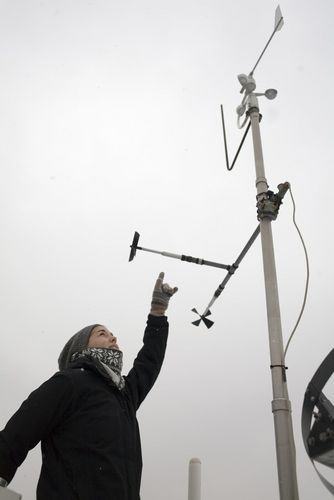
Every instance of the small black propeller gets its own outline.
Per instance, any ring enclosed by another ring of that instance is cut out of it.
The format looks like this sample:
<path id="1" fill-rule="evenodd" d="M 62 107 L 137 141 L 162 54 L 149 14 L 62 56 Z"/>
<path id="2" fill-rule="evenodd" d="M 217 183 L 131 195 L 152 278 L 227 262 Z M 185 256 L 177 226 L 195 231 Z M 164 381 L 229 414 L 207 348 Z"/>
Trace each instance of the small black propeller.
<path id="1" fill-rule="evenodd" d="M 211 315 L 211 313 L 209 309 L 205 315 L 200 315 L 196 309 L 194 308 L 191 310 L 201 318 L 191 323 L 196 326 L 200 326 L 199 325 L 202 320 L 208 329 L 212 327 L 214 323 L 214 322 L 206 318 Z"/>

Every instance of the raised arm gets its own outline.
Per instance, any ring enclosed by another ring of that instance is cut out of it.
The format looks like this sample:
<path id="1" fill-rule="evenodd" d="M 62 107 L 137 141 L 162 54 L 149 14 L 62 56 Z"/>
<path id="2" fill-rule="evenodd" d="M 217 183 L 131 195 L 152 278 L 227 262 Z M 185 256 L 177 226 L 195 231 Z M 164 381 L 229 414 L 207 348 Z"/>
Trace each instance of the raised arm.
<path id="1" fill-rule="evenodd" d="M 176 293 L 178 287 L 171 287 L 166 283 L 163 282 L 164 278 L 164 273 L 160 273 L 155 285 L 152 296 L 150 315 L 149 313 L 143 340 L 144 345 L 139 352 L 134 362 L 133 367 L 126 378 L 126 390 L 129 391 L 136 409 L 138 408 L 152 387 L 160 371 L 164 358 L 166 348 L 168 333 L 168 322 L 165 313 L 168 306 L 170 297 Z"/>

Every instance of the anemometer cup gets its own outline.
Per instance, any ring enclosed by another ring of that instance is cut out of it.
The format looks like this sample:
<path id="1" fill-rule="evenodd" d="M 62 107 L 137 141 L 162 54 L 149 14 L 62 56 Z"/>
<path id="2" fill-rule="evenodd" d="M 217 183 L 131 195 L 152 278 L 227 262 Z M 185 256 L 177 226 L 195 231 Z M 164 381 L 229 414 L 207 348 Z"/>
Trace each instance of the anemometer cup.
<path id="1" fill-rule="evenodd" d="M 131 246 L 130 244 L 131 249 L 129 258 L 129 262 L 133 260 L 136 254 L 137 247 L 140 236 L 140 235 L 137 231 L 136 233 L 135 231 L 134 236 Z"/>

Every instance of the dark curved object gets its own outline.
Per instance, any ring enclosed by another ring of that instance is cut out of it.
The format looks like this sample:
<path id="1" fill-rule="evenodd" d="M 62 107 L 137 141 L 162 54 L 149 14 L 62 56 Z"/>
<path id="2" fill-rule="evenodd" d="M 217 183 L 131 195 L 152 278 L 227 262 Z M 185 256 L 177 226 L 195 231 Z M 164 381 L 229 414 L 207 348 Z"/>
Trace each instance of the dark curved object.
<path id="1" fill-rule="evenodd" d="M 325 385 L 334 372 L 334 348 L 323 361 L 316 372 L 308 385 L 304 398 L 302 413 L 302 431 L 303 439 L 306 451 L 312 462 L 316 461 L 334 469 L 334 406 L 326 397 L 322 391 Z M 327 489 L 334 495 L 334 487 L 317 469 L 313 463 L 316 471 L 320 479 Z"/>
<path id="2" fill-rule="evenodd" d="M 133 240 L 131 246 L 130 244 L 131 249 L 129 258 L 129 262 L 133 260 L 136 254 L 136 251 L 138 247 L 139 237 L 140 239 L 140 235 L 139 233 L 135 231 Z"/>

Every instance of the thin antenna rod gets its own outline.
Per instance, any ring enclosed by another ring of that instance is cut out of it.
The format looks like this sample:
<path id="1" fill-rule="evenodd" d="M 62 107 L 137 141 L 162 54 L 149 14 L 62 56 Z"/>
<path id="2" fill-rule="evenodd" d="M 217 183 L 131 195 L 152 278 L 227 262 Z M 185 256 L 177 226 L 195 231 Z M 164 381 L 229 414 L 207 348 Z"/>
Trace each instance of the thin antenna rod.
<path id="1" fill-rule="evenodd" d="M 280 14 L 279 20 L 277 22 L 275 26 L 274 30 L 269 39 L 263 50 L 256 63 L 254 67 L 250 73 L 249 76 L 252 76 L 261 59 L 265 52 L 273 37 L 275 33 L 281 29 L 283 25 L 283 16 Z M 280 13 L 280 9 L 278 5 L 276 12 L 276 13 Z"/>

